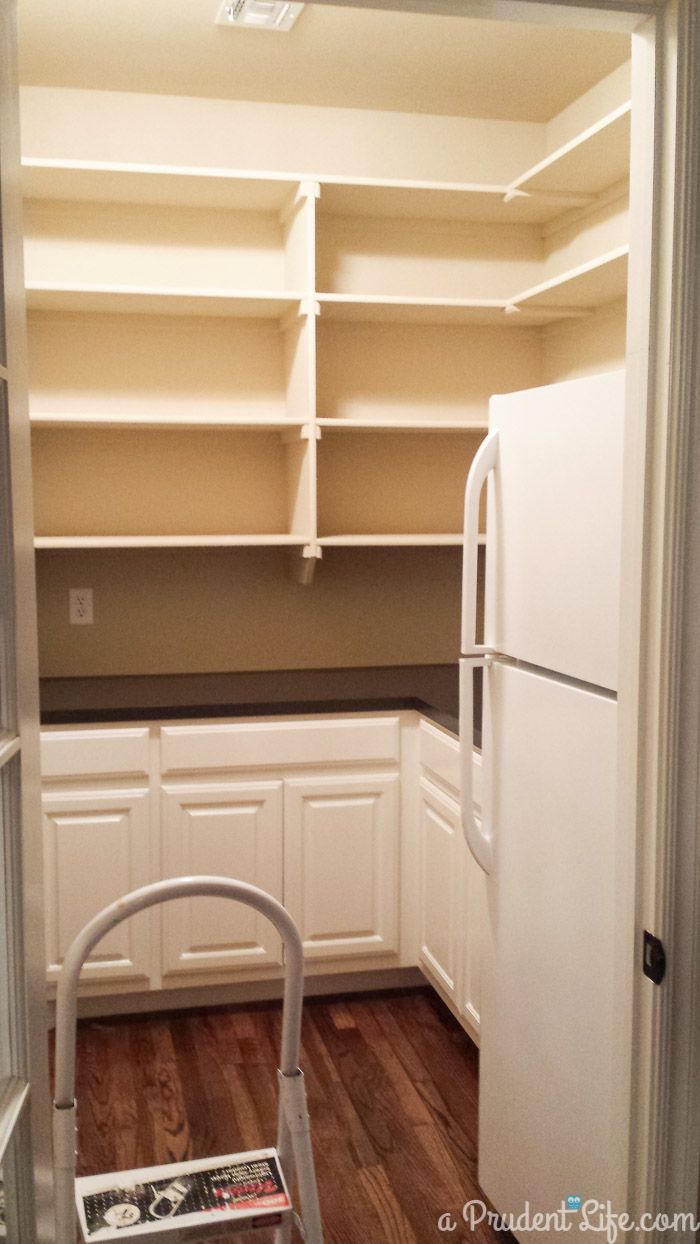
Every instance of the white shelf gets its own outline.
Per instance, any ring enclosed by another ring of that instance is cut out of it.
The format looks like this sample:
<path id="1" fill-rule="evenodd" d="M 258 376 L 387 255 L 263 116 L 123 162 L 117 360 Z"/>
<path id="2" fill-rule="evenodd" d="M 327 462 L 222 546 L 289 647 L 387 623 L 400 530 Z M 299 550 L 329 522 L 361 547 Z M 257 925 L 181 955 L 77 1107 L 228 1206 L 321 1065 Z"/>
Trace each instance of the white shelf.
<path id="1" fill-rule="evenodd" d="M 459 432 L 481 436 L 486 432 L 488 426 L 486 422 L 471 423 L 469 424 L 455 420 L 451 421 L 409 420 L 402 422 L 388 419 L 350 418 L 318 418 L 317 427 L 333 431 L 367 431 L 409 433 L 414 432 L 443 432 L 448 433 Z"/>
<path id="2" fill-rule="evenodd" d="M 525 195 L 518 195 L 506 202 L 509 186 L 472 183 L 447 183 L 368 179 L 337 179 L 320 177 L 319 214 L 324 215 L 402 219 L 416 219 L 482 223 L 513 224 L 541 223 L 547 216 L 547 208 L 537 201 Z"/>
<path id="3" fill-rule="evenodd" d="M 389 295 L 363 295 L 322 293 L 316 295 L 323 319 L 353 322 L 459 323 L 494 324 L 505 323 L 505 308 L 507 304 L 502 300 L 449 299 L 393 296 Z"/>
<path id="4" fill-rule="evenodd" d="M 548 205 L 528 194 L 518 194 L 508 201 L 509 185 L 473 183 L 451 183 L 397 179 L 345 178 L 314 173 L 278 174 L 239 170 L 27 157 L 22 160 L 24 197 L 39 200 L 161 205 L 283 212 L 301 185 L 318 183 L 321 189 L 320 214 L 362 217 L 377 217 L 494 223 L 542 223 L 552 215 Z M 577 196 L 575 202 L 586 202 L 590 196 Z"/>
<path id="5" fill-rule="evenodd" d="M 559 306 L 538 304 L 520 308 L 524 314 L 514 318 L 510 313 L 513 304 L 521 301 L 522 295 L 512 300 L 491 300 L 423 298 L 376 295 L 324 294 L 316 294 L 322 319 L 333 321 L 358 322 L 475 325 L 506 327 L 521 327 L 525 317 L 531 325 L 547 323 L 554 319 L 573 318 L 580 313 L 572 306 L 563 305 Z"/>
<path id="6" fill-rule="evenodd" d="M 607 188 L 628 177 L 630 136 L 631 103 L 627 101 L 524 173 L 512 183 L 508 193 L 525 191 L 528 195 L 553 196 L 552 215 L 558 214 L 568 204 L 590 201 Z"/>
<path id="7" fill-rule="evenodd" d="M 252 211 L 282 211 L 298 189 L 300 180 L 286 176 L 225 169 L 131 164 L 33 158 L 23 158 L 22 163 L 24 196 L 31 199 L 216 208 Z"/>
<path id="8" fill-rule="evenodd" d="M 463 534 L 417 534 L 373 534 L 343 535 L 322 537 L 318 539 L 318 544 L 323 547 L 404 547 L 445 546 L 454 547 L 461 546 L 463 542 Z M 486 535 L 479 535 L 479 544 L 485 544 Z"/>
<path id="9" fill-rule="evenodd" d="M 307 537 L 291 535 L 151 535 L 118 536 L 36 536 L 34 542 L 36 549 L 157 548 L 272 546 L 288 546 L 301 547 L 311 542 Z"/>
<path id="10" fill-rule="evenodd" d="M 280 292 L 152 287 L 26 282 L 27 304 L 30 310 L 74 312 L 136 314 L 272 319 L 281 319 L 293 310 L 300 309 L 303 295 L 297 292 Z"/>
<path id="11" fill-rule="evenodd" d="M 528 312 L 530 308 L 540 309 L 552 312 L 552 318 L 557 318 L 569 310 L 583 312 L 624 297 L 627 291 L 627 277 L 629 246 L 624 245 L 518 294 L 512 301 L 512 307 L 518 311 Z M 517 321 L 521 316 L 515 313 L 511 318 Z"/>
<path id="12" fill-rule="evenodd" d="M 51 413 L 34 413 L 30 412 L 31 425 L 35 427 L 110 429 L 133 429 L 138 428 L 147 430 L 176 429 L 198 431 L 217 428 L 245 431 L 276 431 L 282 433 L 291 430 L 298 430 L 309 423 L 306 419 L 278 419 L 261 417 L 230 417 L 224 414 L 219 417 L 210 415 L 200 419 L 192 419 L 185 415 L 177 416 L 132 415 L 121 417 L 97 414 Z"/>
<path id="13" fill-rule="evenodd" d="M 322 318 L 329 321 L 393 323 L 476 325 L 507 327 L 518 326 L 508 312 L 511 300 L 492 300 L 424 298 L 377 295 L 322 294 L 316 294 Z M 534 306 L 522 309 L 527 312 L 527 320 L 533 324 L 547 322 L 553 318 L 565 318 L 573 313 L 567 307 L 543 309 Z"/>

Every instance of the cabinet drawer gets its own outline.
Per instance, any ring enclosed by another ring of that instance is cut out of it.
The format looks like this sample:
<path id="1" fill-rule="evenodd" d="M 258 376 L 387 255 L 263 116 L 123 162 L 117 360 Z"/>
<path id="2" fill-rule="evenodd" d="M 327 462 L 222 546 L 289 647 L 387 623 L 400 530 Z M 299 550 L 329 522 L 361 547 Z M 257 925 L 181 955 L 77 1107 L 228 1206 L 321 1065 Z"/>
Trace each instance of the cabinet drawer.
<path id="1" fill-rule="evenodd" d="M 399 718 L 394 717 L 377 719 L 296 721 L 176 726 L 164 726 L 161 732 L 161 766 L 163 774 L 181 771 L 189 772 L 201 770 L 267 768 L 361 762 L 397 763 L 400 752 Z"/>
<path id="2" fill-rule="evenodd" d="M 41 772 L 43 778 L 74 778 L 78 779 L 123 774 L 147 774 L 149 770 L 149 727 L 128 727 L 118 728 L 96 727 L 75 729 L 45 730 L 41 732 Z"/>

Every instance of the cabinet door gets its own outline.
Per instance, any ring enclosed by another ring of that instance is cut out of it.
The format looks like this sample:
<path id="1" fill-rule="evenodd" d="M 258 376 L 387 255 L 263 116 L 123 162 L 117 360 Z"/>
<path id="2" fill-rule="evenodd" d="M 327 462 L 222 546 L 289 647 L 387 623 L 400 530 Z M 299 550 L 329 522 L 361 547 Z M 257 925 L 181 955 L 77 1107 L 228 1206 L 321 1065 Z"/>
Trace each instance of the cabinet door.
<path id="1" fill-rule="evenodd" d="M 420 933 L 420 963 L 449 998 L 456 1002 L 458 998 L 463 917 L 460 850 L 463 845 L 459 805 L 444 794 L 425 777 L 421 777 L 419 785 L 421 862 Z"/>
<path id="2" fill-rule="evenodd" d="M 163 876 L 200 875 L 222 875 L 257 885 L 280 900 L 282 896 L 282 783 L 278 782 L 230 782 L 214 785 L 164 785 L 162 797 L 162 846 Z M 163 907 L 163 973 L 189 973 L 236 969 L 281 963 L 281 943 L 271 923 L 250 908 L 226 899 L 191 898 L 171 902 Z"/>
<path id="3" fill-rule="evenodd" d="M 461 899 L 463 914 L 462 966 L 460 976 L 459 1011 L 466 1020 L 471 1034 L 478 1037 L 480 1026 L 482 972 L 490 937 L 490 930 L 487 894 L 487 877 L 465 846 L 461 854 L 462 861 L 461 878 Z M 476 814 L 480 815 L 482 799 L 482 773 L 481 756 L 475 753 L 473 763 L 473 794 Z"/>
<path id="4" fill-rule="evenodd" d="M 77 932 L 98 911 L 131 890 L 149 882 L 150 824 L 150 798 L 148 789 L 102 789 L 45 794 L 43 798 L 45 862 L 46 928 L 49 979 L 56 978 L 66 951 Z M 150 920 L 146 912 L 115 926 L 98 944 L 83 970 L 82 980 L 140 979 L 150 977 Z"/>
<path id="5" fill-rule="evenodd" d="M 285 902 L 301 931 L 306 958 L 314 959 L 393 954 L 398 951 L 399 927 L 399 780 L 398 775 L 380 775 L 352 773 L 312 779 L 290 779 L 285 782 Z"/>
<path id="6" fill-rule="evenodd" d="M 463 957 L 460 981 L 459 1011 L 467 1021 L 470 1030 L 474 1035 L 479 1033 L 480 1023 L 482 983 L 482 966 L 484 961 L 486 940 L 489 935 L 487 896 L 487 877 L 466 848 L 463 854 L 462 884 L 463 908 Z"/>

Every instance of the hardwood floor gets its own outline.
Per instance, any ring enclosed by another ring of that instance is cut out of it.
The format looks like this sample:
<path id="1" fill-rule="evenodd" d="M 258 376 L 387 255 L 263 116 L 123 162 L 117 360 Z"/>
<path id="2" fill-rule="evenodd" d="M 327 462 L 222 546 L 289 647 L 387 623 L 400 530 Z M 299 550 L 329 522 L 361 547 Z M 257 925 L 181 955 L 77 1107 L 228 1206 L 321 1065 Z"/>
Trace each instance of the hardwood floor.
<path id="1" fill-rule="evenodd" d="M 431 989 L 337 999 L 310 999 L 305 1003 L 302 1064 L 305 1069 L 326 1244 L 425 1244 L 437 1240 L 500 1242 L 512 1238 L 483 1224 L 471 1233 L 459 1218 L 464 1202 L 480 1195 L 476 1181 L 478 1055 L 476 1049 Z M 80 1022 L 78 1036 L 79 1173 L 88 1174 L 273 1145 L 276 1129 L 276 1072 L 281 1010 L 275 1003 Z M 446 1235 L 437 1228 L 440 1214 L 451 1212 L 457 1228 Z"/>

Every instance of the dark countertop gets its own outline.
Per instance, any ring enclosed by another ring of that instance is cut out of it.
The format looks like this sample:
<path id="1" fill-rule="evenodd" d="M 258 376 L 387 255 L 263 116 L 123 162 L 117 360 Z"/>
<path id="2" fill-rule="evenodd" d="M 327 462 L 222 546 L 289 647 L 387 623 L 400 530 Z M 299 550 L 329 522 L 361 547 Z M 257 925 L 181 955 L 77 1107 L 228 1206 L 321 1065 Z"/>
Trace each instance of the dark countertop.
<path id="1" fill-rule="evenodd" d="M 256 716 L 294 714 L 416 710 L 453 733 L 458 734 L 458 665 L 376 667 L 176 675 L 41 679 L 41 720 L 44 725 L 174 718 Z"/>

